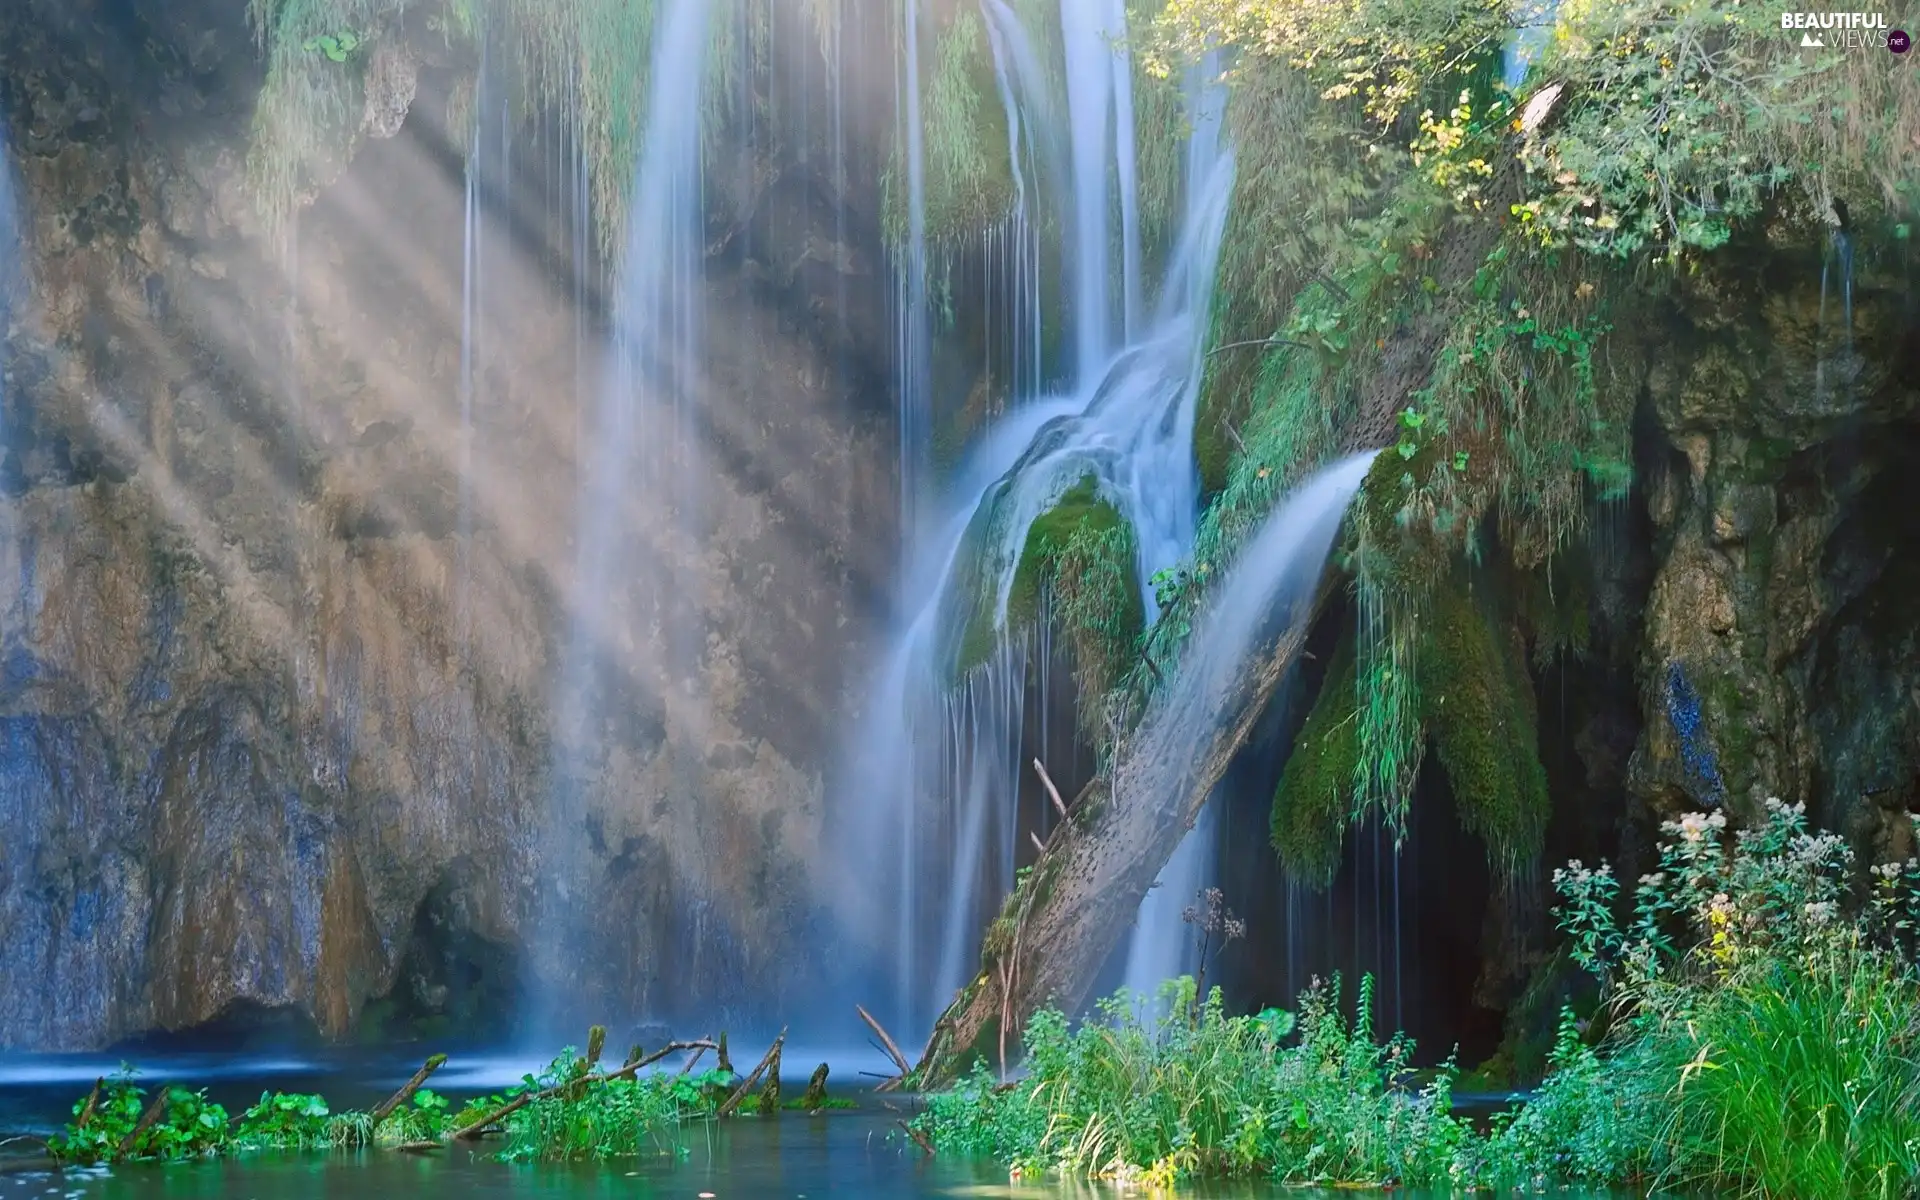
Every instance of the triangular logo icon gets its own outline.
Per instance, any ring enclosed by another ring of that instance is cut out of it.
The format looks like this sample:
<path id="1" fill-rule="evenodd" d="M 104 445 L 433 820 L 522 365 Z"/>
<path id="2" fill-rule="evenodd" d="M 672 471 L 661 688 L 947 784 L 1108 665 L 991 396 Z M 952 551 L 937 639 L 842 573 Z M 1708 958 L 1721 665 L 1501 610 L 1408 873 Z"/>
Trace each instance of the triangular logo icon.
<path id="1" fill-rule="evenodd" d="M 1810 32 L 1803 33 L 1803 38 L 1800 44 L 1803 48 L 1809 47 L 1818 48 L 1824 48 L 1824 42 L 1823 38 L 1817 37 Z"/>

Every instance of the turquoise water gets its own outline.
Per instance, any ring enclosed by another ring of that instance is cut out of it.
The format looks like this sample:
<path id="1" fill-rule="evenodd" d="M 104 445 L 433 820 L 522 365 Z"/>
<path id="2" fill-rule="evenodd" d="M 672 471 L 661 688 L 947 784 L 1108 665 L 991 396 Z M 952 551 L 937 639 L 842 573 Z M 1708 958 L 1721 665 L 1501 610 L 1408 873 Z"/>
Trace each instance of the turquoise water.
<path id="1" fill-rule="evenodd" d="M 666 1157 L 634 1163 L 568 1166 L 499 1164 L 485 1160 L 483 1152 L 462 1149 L 422 1156 L 386 1151 L 297 1156 L 266 1156 L 174 1166 L 127 1166 L 107 1171 L 0 1176 L 0 1200 L 171 1197 L 195 1200 L 372 1200 L 377 1197 L 512 1197 L 521 1200 L 567 1197 L 769 1198 L 773 1200 L 821 1200 L 826 1197 L 1090 1197 L 1146 1194 L 1084 1184 L 1009 1181 L 1005 1168 L 944 1157 L 929 1158 L 895 1131 L 893 1114 L 882 1111 L 740 1119 L 689 1131 L 690 1152 L 683 1158 Z M 1354 1197 L 1356 1192 L 1240 1185 L 1181 1189 L 1182 1196 L 1323 1198 Z M 1423 1200 L 1420 1192 L 1394 1192 L 1395 1200 Z M 1569 1198 L 1599 1200 L 1601 1193 L 1561 1193 Z"/>
<path id="2" fill-rule="evenodd" d="M 1058 1181 L 1010 1181 L 1004 1166 L 944 1156 L 930 1158 L 900 1132 L 898 1122 L 914 1110 L 911 1099 L 859 1093 L 859 1110 L 740 1118 L 687 1127 L 679 1137 L 685 1152 L 611 1164 L 525 1165 L 493 1162 L 485 1143 L 418 1155 L 389 1150 L 299 1154 L 267 1154 L 175 1165 L 139 1164 L 58 1172 L 10 1169 L 0 1149 L 0 1200 L 106 1200 L 129 1197 L 177 1197 L 194 1200 L 375 1200 L 379 1198 L 580 1197 L 771 1198 L 775 1200 L 834 1197 L 1088 1197 L 1146 1193 Z M 271 1057 L 172 1056 L 142 1058 L 142 1080 L 199 1087 L 237 1113 L 266 1089 L 322 1092 L 339 1108 L 371 1106 L 411 1073 L 412 1058 L 390 1052 L 359 1056 L 336 1053 Z M 0 1130 L 52 1132 L 68 1117 L 69 1108 L 114 1061 L 97 1055 L 0 1058 Z M 453 1060 L 433 1082 L 455 1095 L 500 1088 L 537 1063 L 467 1054 Z M 1351 1198 L 1358 1193 L 1239 1184 L 1183 1187 L 1179 1194 L 1203 1197 Z M 1573 1200 L 1613 1200 L 1614 1193 L 1561 1193 Z M 1395 1200 L 1435 1200 L 1436 1193 L 1394 1192 Z M 805 1079 L 793 1079 L 788 1089 L 797 1094 Z"/>

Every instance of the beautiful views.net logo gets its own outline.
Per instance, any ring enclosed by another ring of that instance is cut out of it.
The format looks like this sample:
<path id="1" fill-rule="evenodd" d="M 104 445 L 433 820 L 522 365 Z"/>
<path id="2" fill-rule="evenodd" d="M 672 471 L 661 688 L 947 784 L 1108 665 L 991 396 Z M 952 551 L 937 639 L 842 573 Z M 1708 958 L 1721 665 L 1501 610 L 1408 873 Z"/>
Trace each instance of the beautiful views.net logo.
<path id="1" fill-rule="evenodd" d="M 1790 12 L 1781 14 L 1781 29 L 1801 32 L 1800 46 L 1809 48 L 1889 49 L 1890 27 L 1887 17 L 1882 13 L 1844 12 Z M 1904 45 L 1894 52 L 1904 50 Z"/>

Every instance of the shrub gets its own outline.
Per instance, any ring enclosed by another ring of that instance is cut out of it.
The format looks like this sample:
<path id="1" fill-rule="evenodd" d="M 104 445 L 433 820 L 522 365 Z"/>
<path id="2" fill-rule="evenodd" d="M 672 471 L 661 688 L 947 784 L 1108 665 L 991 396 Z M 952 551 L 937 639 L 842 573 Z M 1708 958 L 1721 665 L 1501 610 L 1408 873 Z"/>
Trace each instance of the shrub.
<path id="1" fill-rule="evenodd" d="M 1618 886 L 1609 872 L 1572 863 L 1554 876 L 1566 903 L 1560 916 L 1579 960 L 1603 976 L 1624 1019 L 1617 1028 L 1611 1071 L 1659 1080 L 1668 1108 L 1653 1154 L 1663 1179 L 1756 1196 L 1898 1198 L 1920 1177 L 1920 988 L 1910 938 L 1920 885 L 1920 865 L 1876 866 L 1865 902 L 1856 897 L 1853 856 L 1841 837 L 1809 831 L 1803 807 L 1768 801 L 1760 826 L 1728 835 L 1723 814 L 1693 814 L 1667 825 L 1660 869 L 1637 881 L 1628 929 L 1613 919 Z"/>

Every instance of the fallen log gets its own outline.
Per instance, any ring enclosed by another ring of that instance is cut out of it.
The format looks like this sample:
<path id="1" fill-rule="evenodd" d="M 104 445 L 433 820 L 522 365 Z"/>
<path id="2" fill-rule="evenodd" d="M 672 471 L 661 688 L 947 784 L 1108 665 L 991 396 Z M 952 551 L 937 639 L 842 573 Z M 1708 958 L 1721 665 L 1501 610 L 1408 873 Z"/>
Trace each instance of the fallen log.
<path id="1" fill-rule="evenodd" d="M 1007 1041 L 1017 1041 L 1031 1014 L 1047 1004 L 1076 1012 L 1147 894 L 1269 702 L 1336 585 L 1326 579 L 1282 612 L 1289 618 L 1279 636 L 1256 639 L 1242 661 L 1228 663 L 1186 663 L 1150 706 L 1139 728 L 1117 748 L 1108 774 L 1091 780 L 1067 809 L 1072 815 L 1053 831 L 1041 856 L 1008 907 L 1015 921 L 1012 936 L 984 949 L 981 970 L 939 1018 L 916 1072 L 921 1088 L 949 1083 L 978 1059 L 1004 1062 Z"/>
<path id="2" fill-rule="evenodd" d="M 429 1057 L 418 1071 L 396 1092 L 372 1111 L 369 1138 L 394 1111 L 411 1100 L 414 1095 L 424 1084 L 447 1060 L 446 1054 L 436 1054 Z"/>
<path id="3" fill-rule="evenodd" d="M 929 1156 L 933 1155 L 935 1151 L 933 1144 L 924 1132 L 914 1127 L 908 1122 L 904 1120 L 896 1120 L 896 1124 Z"/>
<path id="4" fill-rule="evenodd" d="M 728 1116 L 735 1112 L 752 1086 L 757 1083 L 770 1064 L 778 1063 L 786 1032 L 784 1027 L 757 1066 L 738 1086 L 717 1111 L 718 1116 Z"/>

